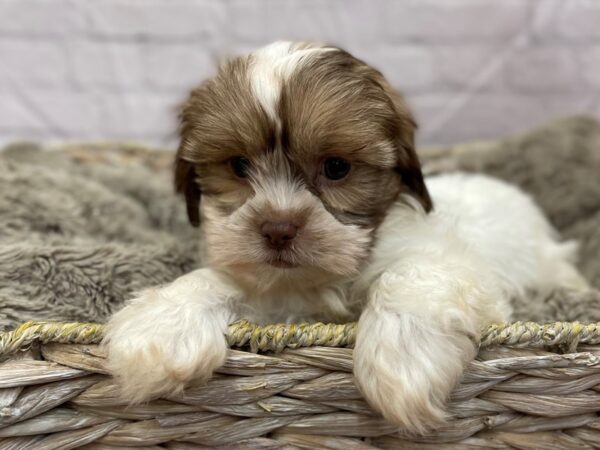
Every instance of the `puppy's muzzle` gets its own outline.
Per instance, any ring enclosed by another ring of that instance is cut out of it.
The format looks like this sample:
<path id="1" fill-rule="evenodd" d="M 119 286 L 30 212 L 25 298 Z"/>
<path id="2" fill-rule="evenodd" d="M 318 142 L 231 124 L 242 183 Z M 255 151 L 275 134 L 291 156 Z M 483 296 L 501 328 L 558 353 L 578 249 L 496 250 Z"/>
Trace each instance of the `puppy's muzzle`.
<path id="1" fill-rule="evenodd" d="M 262 224 L 261 229 L 261 233 L 269 247 L 275 250 L 282 250 L 288 247 L 297 235 L 298 229 L 297 225 L 289 221 L 267 221 Z"/>

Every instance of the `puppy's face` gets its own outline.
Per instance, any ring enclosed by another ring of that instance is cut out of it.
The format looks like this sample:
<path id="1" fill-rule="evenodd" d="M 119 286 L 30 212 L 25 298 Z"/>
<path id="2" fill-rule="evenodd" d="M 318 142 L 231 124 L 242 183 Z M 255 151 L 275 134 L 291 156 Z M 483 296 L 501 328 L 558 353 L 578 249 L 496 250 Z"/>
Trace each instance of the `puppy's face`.
<path id="1" fill-rule="evenodd" d="M 196 225 L 202 221 L 207 263 L 257 287 L 265 288 L 280 283 L 305 286 L 323 283 L 355 274 L 367 259 L 375 231 L 391 204 L 402 194 L 413 196 L 427 212 L 432 207 L 413 146 L 414 123 L 399 94 L 392 90 L 380 73 L 338 48 L 282 42 L 273 44 L 245 57 L 234 59 L 222 67 L 218 75 L 192 92 L 182 111 L 181 144 L 177 154 L 176 181 L 178 190 L 185 193 L 190 221 Z"/>

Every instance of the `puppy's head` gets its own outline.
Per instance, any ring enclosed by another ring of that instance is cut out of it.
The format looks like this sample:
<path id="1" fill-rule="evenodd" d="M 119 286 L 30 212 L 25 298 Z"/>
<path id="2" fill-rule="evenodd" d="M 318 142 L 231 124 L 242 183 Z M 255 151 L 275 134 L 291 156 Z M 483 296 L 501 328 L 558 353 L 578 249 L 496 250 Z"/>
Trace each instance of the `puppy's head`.
<path id="1" fill-rule="evenodd" d="M 259 287 L 279 283 L 321 283 L 355 274 L 368 256 L 375 231 L 393 202 L 410 195 L 428 212 L 432 206 L 414 148 L 415 124 L 400 95 L 390 87 L 379 72 L 341 49 L 311 44 L 278 42 L 249 55 L 226 62 L 217 75 L 192 92 L 181 113 L 181 142 L 176 161 L 176 187 L 185 195 L 189 220 L 196 226 L 202 221 L 207 263 Z"/>

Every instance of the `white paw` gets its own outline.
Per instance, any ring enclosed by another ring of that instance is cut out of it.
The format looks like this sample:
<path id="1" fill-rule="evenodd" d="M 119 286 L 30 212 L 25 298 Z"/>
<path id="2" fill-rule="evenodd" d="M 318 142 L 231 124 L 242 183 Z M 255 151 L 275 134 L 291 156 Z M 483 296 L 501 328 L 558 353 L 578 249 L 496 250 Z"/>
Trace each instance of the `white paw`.
<path id="1" fill-rule="evenodd" d="M 131 403 L 138 403 L 154 398 L 171 394 L 181 390 L 191 381 L 206 381 L 212 374 L 214 370 L 222 365 L 228 352 L 224 335 L 225 315 L 218 307 L 209 308 L 201 307 L 201 303 L 175 296 L 169 297 L 165 288 L 147 290 L 111 318 L 106 335 L 105 342 L 108 352 L 108 368 L 120 384 L 122 396 Z"/>
<path id="2" fill-rule="evenodd" d="M 443 424 L 446 418 L 445 405 L 450 394 L 462 376 L 464 363 L 475 356 L 475 347 L 466 336 L 444 334 L 428 328 L 419 320 L 407 315 L 399 317 L 390 313 L 390 317 L 379 316 L 374 320 L 375 313 L 366 310 L 359 324 L 359 332 L 354 353 L 354 373 L 359 387 L 368 403 L 389 421 L 402 427 L 408 432 L 421 433 Z"/>

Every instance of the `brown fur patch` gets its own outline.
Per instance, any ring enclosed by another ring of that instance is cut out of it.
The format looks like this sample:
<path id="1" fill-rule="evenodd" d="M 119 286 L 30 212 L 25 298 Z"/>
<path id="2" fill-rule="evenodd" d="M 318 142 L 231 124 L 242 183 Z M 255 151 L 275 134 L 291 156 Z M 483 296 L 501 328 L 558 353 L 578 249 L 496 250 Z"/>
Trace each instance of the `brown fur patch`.
<path id="1" fill-rule="evenodd" d="M 185 195 L 188 208 L 188 215 L 192 224 L 197 216 L 199 199 L 189 184 L 193 183 L 201 187 L 202 193 L 207 194 L 236 196 L 236 192 L 241 189 L 247 191 L 243 184 L 232 174 L 228 165 L 230 158 L 241 155 L 249 158 L 260 155 L 268 148 L 273 146 L 275 138 L 274 125 L 252 95 L 248 75 L 249 57 L 241 57 L 225 63 L 215 78 L 206 81 L 198 88 L 192 91 L 181 112 L 180 144 L 176 158 L 176 189 Z M 191 163 L 196 168 L 196 176 L 192 177 L 188 168 Z"/>
<path id="2" fill-rule="evenodd" d="M 401 192 L 407 192 L 416 197 L 428 212 L 432 205 L 422 178 L 418 159 L 414 149 L 414 122 L 400 95 L 391 88 L 379 72 L 341 49 L 318 55 L 305 64 L 284 84 L 281 96 L 279 113 L 282 120 L 282 144 L 290 159 L 303 169 L 309 184 L 314 186 L 325 204 L 344 222 L 374 227 L 379 224 L 388 209 Z M 322 176 L 322 163 L 326 157 L 339 157 L 349 160 L 354 168 L 348 177 L 340 182 L 331 183 Z"/>

